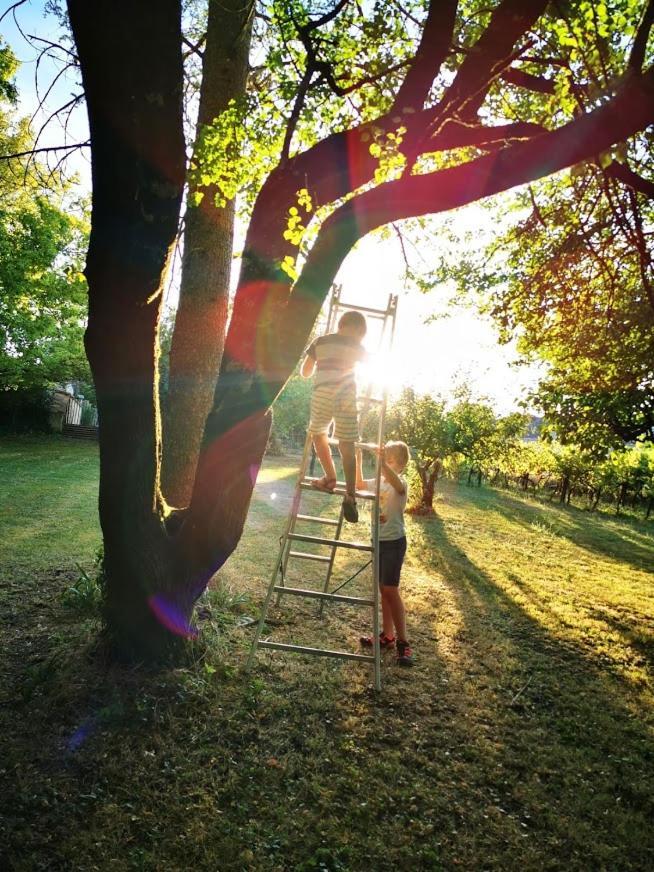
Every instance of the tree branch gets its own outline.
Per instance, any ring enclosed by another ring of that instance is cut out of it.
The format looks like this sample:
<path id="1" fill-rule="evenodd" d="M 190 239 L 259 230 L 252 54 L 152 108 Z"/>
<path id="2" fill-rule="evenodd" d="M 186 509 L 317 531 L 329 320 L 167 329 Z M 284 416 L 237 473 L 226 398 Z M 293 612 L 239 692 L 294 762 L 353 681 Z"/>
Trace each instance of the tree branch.
<path id="1" fill-rule="evenodd" d="M 388 67 L 382 72 L 378 74 L 365 77 L 345 87 L 339 85 L 334 76 L 333 71 L 329 63 L 321 61 L 317 61 L 315 66 L 336 96 L 345 96 L 358 90 L 366 85 L 376 83 L 388 75 L 401 69 L 409 65 L 409 61 L 403 61 Z"/>
<path id="2" fill-rule="evenodd" d="M 308 34 L 314 30 L 318 29 L 335 19 L 350 0 L 340 0 L 333 9 L 326 13 L 318 19 L 310 21 L 299 29 L 304 34 Z"/>
<path id="3" fill-rule="evenodd" d="M 651 199 L 654 198 L 654 182 L 644 178 L 636 173 L 623 163 L 614 161 L 605 168 L 605 172 L 611 177 L 620 181 L 635 191 L 639 192 Z"/>
<path id="4" fill-rule="evenodd" d="M 451 210 L 553 173 L 586 159 L 633 135 L 654 122 L 654 69 L 650 69 L 644 76 L 631 78 L 612 100 L 597 109 L 577 118 L 557 130 L 530 141 L 508 146 L 498 153 L 430 174 L 404 177 L 363 193 L 341 206 L 325 221 L 315 244 L 309 253 L 300 277 L 292 292 L 288 318 L 293 319 L 292 306 L 301 310 L 316 305 L 317 311 L 346 254 L 357 240 L 376 228 L 393 221 Z"/>
<path id="5" fill-rule="evenodd" d="M 448 53 L 456 21 L 458 0 L 431 0 L 427 17 L 423 27 L 421 41 L 406 77 L 398 91 L 393 104 L 393 111 L 401 111 L 406 108 L 421 109 L 429 95 L 433 83 Z"/>
<path id="6" fill-rule="evenodd" d="M 85 142 L 54 147 L 43 147 L 6 155 L 0 155 L 0 161 L 8 161 L 23 158 L 21 157 L 32 156 L 39 153 L 50 152 L 56 152 L 64 150 L 75 150 L 90 146 L 90 141 Z"/>
<path id="7" fill-rule="evenodd" d="M 42 51 L 47 51 L 48 49 L 52 49 L 60 51 L 69 56 L 75 65 L 79 66 L 79 60 L 77 54 L 59 43 L 56 43 L 42 37 L 32 34 L 27 34 L 26 38 L 32 41 L 44 43 L 47 48 Z"/>
<path id="8" fill-rule="evenodd" d="M 5 11 L 0 17 L 0 24 L 7 15 L 14 13 L 17 8 L 25 4 L 28 0 L 17 0 L 19 1 L 14 3 L 9 7 Z"/>
<path id="9" fill-rule="evenodd" d="M 548 0 L 503 0 L 493 12 L 489 24 L 471 50 L 464 59 L 452 84 L 445 95 L 440 112 L 448 105 L 458 111 L 465 105 L 467 115 L 475 114 L 484 99 L 488 88 L 492 81 L 507 66 L 507 61 L 514 52 L 516 43 L 542 15 L 548 4 Z"/>
<path id="10" fill-rule="evenodd" d="M 457 116 L 469 119 L 474 117 L 484 100 L 491 83 L 515 59 L 515 44 L 538 19 L 548 5 L 548 0 L 502 0 L 491 16 L 489 24 L 473 47 L 466 55 L 452 83 L 432 112 L 432 118 L 425 133 L 430 137 L 437 133 L 445 121 Z M 406 136 L 405 141 L 407 158 L 410 166 L 421 151 L 425 132 L 415 137 Z"/>
<path id="11" fill-rule="evenodd" d="M 503 81 L 531 91 L 548 94 L 553 94 L 555 89 L 553 80 L 528 73 L 523 70 L 512 67 L 503 71 L 500 77 Z"/>
<path id="12" fill-rule="evenodd" d="M 627 65 L 629 70 L 639 74 L 641 71 L 644 60 L 650 30 L 654 22 L 654 0 L 649 0 L 639 24 Z"/>
<path id="13" fill-rule="evenodd" d="M 199 43 L 194 43 L 185 36 L 182 37 L 182 43 L 188 47 L 190 51 L 185 55 L 187 56 L 190 54 L 196 54 L 201 60 L 204 56 L 204 52 L 200 49 L 207 39 L 205 34 L 198 42 Z"/>

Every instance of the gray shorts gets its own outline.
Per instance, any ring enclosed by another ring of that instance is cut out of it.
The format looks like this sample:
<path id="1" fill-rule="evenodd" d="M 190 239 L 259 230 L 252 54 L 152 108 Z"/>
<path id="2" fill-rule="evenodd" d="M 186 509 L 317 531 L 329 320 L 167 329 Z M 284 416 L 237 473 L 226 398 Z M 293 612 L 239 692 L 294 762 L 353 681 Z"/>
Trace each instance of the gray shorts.
<path id="1" fill-rule="evenodd" d="M 379 555 L 380 559 L 379 574 L 379 582 L 380 586 L 384 586 L 395 587 L 399 586 L 401 571 L 407 548 L 407 541 L 405 536 L 398 539 L 386 541 L 380 540 L 379 545 Z"/>

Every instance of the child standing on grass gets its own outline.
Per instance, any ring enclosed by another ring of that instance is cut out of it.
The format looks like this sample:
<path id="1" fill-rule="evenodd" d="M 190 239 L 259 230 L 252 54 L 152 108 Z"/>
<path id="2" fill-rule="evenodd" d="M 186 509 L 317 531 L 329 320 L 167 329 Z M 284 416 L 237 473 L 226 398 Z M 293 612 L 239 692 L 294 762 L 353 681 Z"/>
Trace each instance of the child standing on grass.
<path id="1" fill-rule="evenodd" d="M 337 333 L 327 334 L 316 339 L 308 348 L 301 369 L 301 375 L 307 379 L 316 373 L 312 393 L 309 429 L 315 450 L 324 472 L 323 477 L 313 482 L 315 489 L 332 493 L 336 485 L 336 473 L 328 440 L 328 429 L 333 419 L 335 424 L 334 435 L 338 440 L 346 484 L 346 492 L 343 503 L 344 518 L 354 524 L 359 520 L 356 499 L 357 461 L 355 453 L 355 442 L 359 439 L 356 386 L 354 370 L 357 363 L 368 357 L 361 343 L 367 331 L 366 318 L 359 312 L 351 311 L 345 313 L 339 320 Z"/>
<path id="2" fill-rule="evenodd" d="M 382 448 L 374 448 L 380 455 L 382 464 L 379 495 L 380 513 L 379 522 L 379 582 L 381 595 L 383 628 L 380 634 L 380 645 L 382 649 L 396 645 L 397 663 L 402 666 L 412 666 L 414 662 L 407 634 L 405 607 L 399 591 L 400 576 L 407 546 L 404 523 L 404 515 L 407 499 L 407 482 L 402 475 L 409 461 L 409 449 L 405 442 L 391 440 Z M 357 489 L 375 491 L 375 479 L 364 480 L 358 475 Z M 365 636 L 359 640 L 363 646 L 371 647 L 373 643 L 372 637 Z M 357 466 L 357 473 L 360 468 L 360 462 Z"/>

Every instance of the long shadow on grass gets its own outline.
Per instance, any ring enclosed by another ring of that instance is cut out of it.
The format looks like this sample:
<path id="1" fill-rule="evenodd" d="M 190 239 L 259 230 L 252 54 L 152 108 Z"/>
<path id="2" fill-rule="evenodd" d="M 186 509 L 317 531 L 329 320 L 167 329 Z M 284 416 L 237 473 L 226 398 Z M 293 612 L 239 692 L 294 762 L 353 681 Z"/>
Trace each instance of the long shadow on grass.
<path id="1" fill-rule="evenodd" d="M 555 535 L 565 537 L 578 546 L 596 552 L 646 571 L 654 571 L 654 538 L 650 532 L 638 529 L 632 521 L 620 520 L 625 529 L 616 529 L 615 520 L 600 517 L 575 507 L 526 501 L 511 496 L 505 492 L 496 490 L 475 491 L 474 499 L 477 506 L 482 509 L 496 511 L 517 525 L 532 529 L 536 524 L 551 529 Z"/>
<path id="2" fill-rule="evenodd" d="M 466 717 L 479 718 L 482 725 L 475 736 L 474 723 L 470 724 L 466 741 L 478 744 L 478 756 L 502 796 L 503 809 L 523 815 L 521 827 L 553 845 L 552 868 L 560 868 L 555 857 L 559 850 L 578 868 L 643 868 L 654 849 L 649 821 L 654 813 L 651 772 L 654 761 L 654 746 L 643 706 L 617 677 L 602 670 L 599 656 L 595 662 L 568 641 L 561 639 L 530 616 L 450 539 L 440 518 L 416 518 L 414 532 L 421 531 L 458 609 L 462 624 L 454 639 L 460 646 L 460 663 L 449 661 L 450 680 L 459 682 Z M 564 848 L 561 839 L 570 841 Z"/>

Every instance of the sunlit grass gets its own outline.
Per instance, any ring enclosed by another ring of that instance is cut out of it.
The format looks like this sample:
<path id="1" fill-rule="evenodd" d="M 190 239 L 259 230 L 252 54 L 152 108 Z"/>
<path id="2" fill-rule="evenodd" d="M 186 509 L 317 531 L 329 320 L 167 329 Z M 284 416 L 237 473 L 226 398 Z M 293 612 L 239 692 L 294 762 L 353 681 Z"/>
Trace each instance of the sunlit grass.
<path id="1" fill-rule="evenodd" d="M 0 575 L 11 566 L 14 571 L 19 567 L 24 571 L 42 571 L 52 567 L 69 568 L 82 559 L 89 564 L 101 541 L 97 510 L 98 466 L 98 447 L 96 443 L 75 441 L 61 438 L 31 437 L 11 438 L 5 437 L 0 440 Z"/>
<path id="2" fill-rule="evenodd" d="M 0 682 L 3 706 L 0 723 L 6 749 L 0 794 L 10 811 L 3 835 L 19 868 L 102 868 L 352 871 L 398 865 L 411 869 L 640 870 L 651 868 L 654 731 L 651 678 L 654 643 L 652 575 L 654 544 L 650 526 L 598 518 L 574 509 L 532 502 L 517 495 L 448 484 L 438 493 L 436 517 L 408 519 L 410 549 L 402 583 L 418 665 L 404 672 L 385 654 L 381 697 L 370 691 L 371 671 L 356 664 L 260 652 L 253 673 L 242 673 L 253 630 L 239 619 L 256 615 L 269 581 L 300 458 L 270 458 L 260 474 L 243 540 L 202 605 L 203 644 L 188 667 L 158 673 L 113 667 L 92 656 L 97 625 L 60 604 L 67 583 L 52 573 L 73 554 L 91 563 L 92 514 L 85 532 L 75 519 L 65 554 L 59 541 L 38 540 L 40 570 L 0 592 L 0 619 L 8 661 Z M 284 601 L 271 611 L 267 631 L 276 638 L 357 650 L 359 634 L 369 626 L 368 612 L 333 606 L 318 620 L 316 603 Z M 52 482 L 55 467 L 46 447 L 29 466 L 30 485 L 21 488 L 17 473 L 11 496 L 22 524 L 11 527 L 18 568 L 25 565 L 24 528 L 38 534 L 33 494 L 50 492 L 50 513 L 67 504 L 66 482 Z M 306 511 L 335 514 L 338 500 L 308 492 Z M 94 482 L 86 446 L 75 446 L 82 478 L 91 493 Z M 355 556 L 339 556 L 336 577 L 344 580 L 358 565 Z M 294 567 L 295 579 L 320 584 L 317 567 Z M 370 588 L 365 573 L 346 590 L 360 594 Z M 361 540 L 368 534 L 365 519 L 345 534 Z M 75 752 L 67 750 L 71 735 L 85 737 Z"/>

